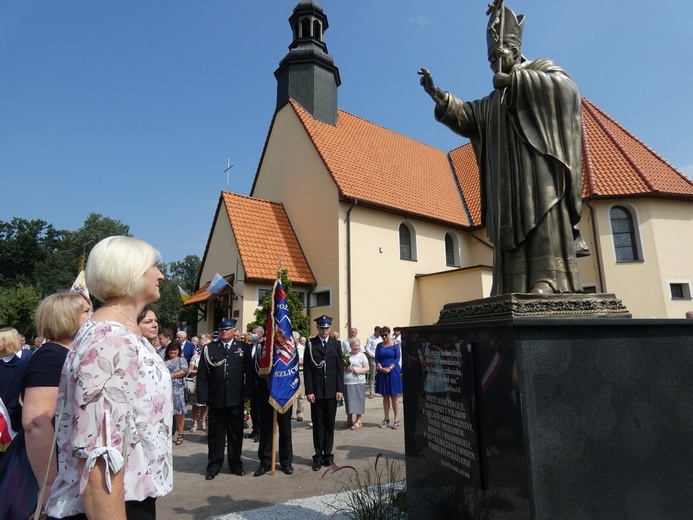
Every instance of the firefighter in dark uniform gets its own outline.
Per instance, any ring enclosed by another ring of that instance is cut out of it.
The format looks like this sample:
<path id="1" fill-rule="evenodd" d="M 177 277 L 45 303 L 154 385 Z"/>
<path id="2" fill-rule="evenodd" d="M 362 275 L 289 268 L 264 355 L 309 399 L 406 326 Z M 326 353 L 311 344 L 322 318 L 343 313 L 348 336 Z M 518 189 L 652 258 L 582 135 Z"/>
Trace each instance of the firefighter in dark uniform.
<path id="1" fill-rule="evenodd" d="M 218 338 L 203 348 L 197 375 L 197 405 L 209 405 L 208 442 L 208 462 L 205 480 L 212 480 L 223 467 L 225 444 L 228 443 L 228 462 L 231 473 L 240 476 L 245 475 L 241 458 L 243 436 L 244 402 L 252 392 L 247 382 L 247 376 L 251 373 L 252 361 L 248 344 L 235 340 L 236 320 L 227 318 L 221 321 L 218 330 Z"/>
<path id="2" fill-rule="evenodd" d="M 304 354 L 304 382 L 306 398 L 310 404 L 313 424 L 313 440 L 315 452 L 313 458 L 312 469 L 317 472 L 322 466 L 330 466 L 334 464 L 333 447 L 337 401 L 343 400 L 344 378 L 344 369 L 341 354 L 341 342 L 329 336 L 332 318 L 328 316 L 323 315 L 313 321 L 317 323 L 318 335 L 310 339 Z"/>
<path id="3" fill-rule="evenodd" d="M 256 350 L 253 374 L 255 381 L 254 389 L 257 400 L 260 425 L 258 456 L 260 464 L 253 476 L 261 476 L 273 469 L 271 465 L 273 441 L 274 408 L 270 403 L 270 394 L 268 376 L 259 374 L 260 361 L 266 344 L 264 339 L 256 345 Z M 284 413 L 277 413 L 276 419 L 277 423 L 279 460 L 283 472 L 288 475 L 293 474 L 294 470 L 292 465 L 293 455 L 291 423 L 292 406 Z M 275 341 L 281 344 L 285 344 L 287 340 L 280 329 L 277 329 L 274 334 Z M 270 351 L 270 360 L 274 354 Z"/>

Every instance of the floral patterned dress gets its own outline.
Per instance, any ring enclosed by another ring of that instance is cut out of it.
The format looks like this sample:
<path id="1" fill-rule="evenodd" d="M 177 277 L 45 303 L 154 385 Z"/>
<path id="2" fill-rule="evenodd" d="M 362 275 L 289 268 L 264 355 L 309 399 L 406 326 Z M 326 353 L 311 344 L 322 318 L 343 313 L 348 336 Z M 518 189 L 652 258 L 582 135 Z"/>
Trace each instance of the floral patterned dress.
<path id="1" fill-rule="evenodd" d="M 187 405 L 185 401 L 185 382 L 184 378 L 176 378 L 172 380 L 173 402 L 173 415 L 185 415 L 187 412 Z M 179 357 L 174 360 L 166 360 L 165 363 L 171 375 L 180 371 L 184 371 L 187 375 L 188 369 L 188 364 L 184 357 Z"/>
<path id="2" fill-rule="evenodd" d="M 141 501 L 149 497 L 161 497 L 171 491 L 173 482 L 171 441 L 172 391 L 170 374 L 161 358 L 146 340 L 130 332 L 118 322 L 95 322 L 89 319 L 79 330 L 62 371 L 56 411 L 58 471 L 46 509 L 49 516 L 59 518 L 84 512 L 81 496 L 86 486 L 89 473 L 101 457 L 106 462 L 106 483 L 110 491 L 113 475 L 124 470 L 125 501 Z M 82 458 L 85 462 L 83 473 L 78 472 L 78 462 Z M 58 418 L 64 405 L 64 411 L 59 423 Z"/>

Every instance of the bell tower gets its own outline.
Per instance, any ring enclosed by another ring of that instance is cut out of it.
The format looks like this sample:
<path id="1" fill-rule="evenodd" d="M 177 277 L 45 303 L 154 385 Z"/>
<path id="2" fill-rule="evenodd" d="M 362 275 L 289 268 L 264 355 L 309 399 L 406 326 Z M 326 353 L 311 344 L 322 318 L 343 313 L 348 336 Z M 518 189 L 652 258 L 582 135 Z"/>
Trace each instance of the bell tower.
<path id="1" fill-rule="evenodd" d="M 321 4 L 313 0 L 301 0 L 294 9 L 289 21 L 294 36 L 288 54 L 283 58 L 274 74 L 277 80 L 277 110 L 291 98 L 295 100 L 315 118 L 323 122 L 334 125 L 337 119 L 337 89 L 341 83 L 339 72 L 327 50 L 323 36 L 329 25 Z"/>

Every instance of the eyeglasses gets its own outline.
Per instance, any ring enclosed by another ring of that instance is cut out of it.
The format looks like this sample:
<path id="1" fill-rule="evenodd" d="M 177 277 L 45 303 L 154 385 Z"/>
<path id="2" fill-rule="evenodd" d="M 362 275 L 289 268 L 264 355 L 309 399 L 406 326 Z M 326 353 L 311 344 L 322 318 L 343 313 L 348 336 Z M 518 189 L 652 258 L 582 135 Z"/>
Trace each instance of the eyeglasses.
<path id="1" fill-rule="evenodd" d="M 389 336 L 389 333 L 381 333 L 381 336 Z"/>

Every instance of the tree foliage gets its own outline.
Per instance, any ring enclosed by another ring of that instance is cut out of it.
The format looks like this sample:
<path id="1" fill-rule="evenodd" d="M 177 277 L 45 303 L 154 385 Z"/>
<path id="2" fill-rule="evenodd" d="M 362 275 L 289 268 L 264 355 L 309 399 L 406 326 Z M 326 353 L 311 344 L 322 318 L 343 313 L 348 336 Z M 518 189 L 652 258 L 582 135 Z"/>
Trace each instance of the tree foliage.
<path id="1" fill-rule="evenodd" d="M 87 257 L 92 248 L 102 239 L 111 236 L 131 236 L 129 226 L 108 217 L 95 213 L 91 213 L 80 228 L 75 231 L 64 231 L 63 237 L 58 244 L 55 253 L 37 265 L 38 272 L 50 273 L 50 277 L 43 277 L 41 285 L 47 295 L 70 287 L 76 277 L 81 258 Z"/>
<path id="2" fill-rule="evenodd" d="M 57 230 L 50 224 L 42 220 L 30 220 L 14 218 L 9 222 L 0 222 L 0 287 L 13 287 L 18 284 L 32 285 L 41 285 L 41 273 L 37 271 L 37 266 L 46 261 L 56 252 L 60 241 L 64 238 L 65 232 Z"/>
<path id="3" fill-rule="evenodd" d="M 280 279 L 287 296 L 287 302 L 289 309 L 289 313 L 293 331 L 297 332 L 302 336 L 308 337 L 310 333 L 310 322 L 309 318 L 304 312 L 304 307 L 297 293 L 292 290 L 292 284 L 288 277 L 287 271 L 282 269 Z M 249 332 L 255 327 L 259 325 L 265 328 L 272 304 L 272 293 L 270 292 L 261 300 L 260 305 L 255 312 L 255 321 L 249 324 L 247 328 Z"/>
<path id="4" fill-rule="evenodd" d="M 161 328 L 175 328 L 176 322 L 184 321 L 188 322 L 188 333 L 196 333 L 197 321 L 197 311 L 194 306 L 184 307 L 178 286 L 190 293 L 195 284 L 198 270 L 200 266 L 200 258 L 196 255 L 187 255 L 184 260 L 171 262 L 163 266 L 162 272 L 166 278 L 160 285 L 161 296 L 157 306 L 158 316 Z"/>
<path id="5" fill-rule="evenodd" d="M 25 334 L 28 339 L 35 334 L 34 321 L 34 315 L 36 307 L 42 298 L 42 293 L 34 286 L 20 283 L 13 287 L 0 287 L 0 327 L 10 326 L 15 328 L 21 333 Z"/>
<path id="6" fill-rule="evenodd" d="M 75 279 L 82 256 L 88 254 L 96 243 L 106 237 L 114 235 L 130 235 L 128 225 L 92 212 L 77 231 L 58 230 L 43 220 L 29 220 L 14 218 L 9 222 L 0 222 L 0 287 L 13 287 L 18 284 L 33 285 L 43 294 L 49 294 L 69 288 Z"/>
<path id="7" fill-rule="evenodd" d="M 82 257 L 87 257 L 96 243 L 109 236 L 120 235 L 131 236 L 129 225 L 97 213 L 90 213 L 80 228 L 75 231 L 59 230 L 42 219 L 30 220 L 15 218 L 8 222 L 0 222 L 0 326 L 13 326 L 30 337 L 34 332 L 33 317 L 36 306 L 44 296 L 70 288 L 76 277 Z M 160 285 L 161 297 L 157 308 L 162 326 L 173 327 L 177 321 L 186 321 L 194 328 L 197 322 L 196 309 L 184 308 L 177 285 L 190 292 L 194 286 L 200 261 L 196 255 L 189 255 L 182 261 L 163 264 L 161 268 L 166 280 Z"/>

